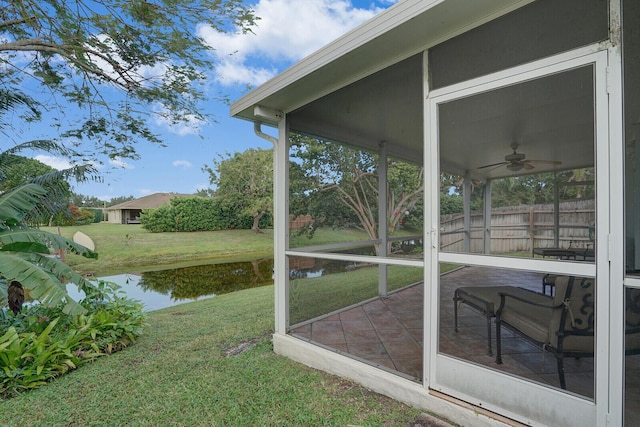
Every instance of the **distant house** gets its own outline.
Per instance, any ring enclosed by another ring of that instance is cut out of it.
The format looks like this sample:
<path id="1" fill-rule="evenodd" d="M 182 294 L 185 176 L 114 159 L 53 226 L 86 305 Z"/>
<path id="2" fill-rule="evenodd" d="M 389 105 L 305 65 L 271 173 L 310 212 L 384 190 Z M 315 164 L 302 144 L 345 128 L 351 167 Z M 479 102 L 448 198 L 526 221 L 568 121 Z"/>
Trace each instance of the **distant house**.
<path id="1" fill-rule="evenodd" d="M 143 209 L 153 209 L 170 203 L 170 200 L 176 197 L 185 197 L 185 194 L 173 193 L 155 193 L 150 195 L 115 205 L 107 208 L 106 211 L 109 223 L 122 224 L 140 224 L 139 216 Z"/>

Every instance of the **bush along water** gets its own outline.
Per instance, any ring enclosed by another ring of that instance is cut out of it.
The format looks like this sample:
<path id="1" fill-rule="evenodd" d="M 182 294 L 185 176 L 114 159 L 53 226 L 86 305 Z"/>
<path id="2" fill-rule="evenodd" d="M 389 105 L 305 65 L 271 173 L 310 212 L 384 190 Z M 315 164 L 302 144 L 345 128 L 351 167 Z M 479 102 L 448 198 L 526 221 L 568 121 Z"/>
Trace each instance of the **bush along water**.
<path id="1" fill-rule="evenodd" d="M 55 378 L 94 360 L 98 357 L 117 351 L 131 344 L 142 334 L 146 319 L 140 302 L 122 297 L 116 284 L 100 281 L 84 288 L 86 296 L 80 303 L 87 311 L 82 314 L 64 314 L 62 305 L 51 307 L 36 303 L 23 306 L 16 316 L 9 308 L 0 308 L 0 398 L 4 399 L 40 386 Z"/>

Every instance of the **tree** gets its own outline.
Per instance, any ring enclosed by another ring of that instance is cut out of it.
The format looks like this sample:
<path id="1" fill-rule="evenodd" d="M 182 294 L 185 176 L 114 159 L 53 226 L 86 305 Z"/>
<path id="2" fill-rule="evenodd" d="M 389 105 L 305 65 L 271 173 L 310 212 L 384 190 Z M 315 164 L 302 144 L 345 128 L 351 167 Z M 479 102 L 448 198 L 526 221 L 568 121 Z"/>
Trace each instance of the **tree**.
<path id="1" fill-rule="evenodd" d="M 261 232 L 259 225 L 260 219 L 268 212 L 272 211 L 273 201 L 273 157 L 272 150 L 250 149 L 242 153 L 219 155 L 218 159 L 213 159 L 213 168 L 205 165 L 202 170 L 210 174 L 210 183 L 216 186 L 216 194 L 222 201 L 231 206 L 240 214 L 253 216 L 252 230 L 257 233 Z"/>
<path id="2" fill-rule="evenodd" d="M 202 193 L 216 197 L 221 201 L 223 205 L 234 210 L 240 215 L 248 215 L 253 217 L 252 231 L 261 232 L 259 225 L 261 218 L 268 213 L 273 213 L 273 150 L 255 149 L 249 149 L 241 153 L 219 155 L 218 159 L 213 159 L 213 167 L 205 165 L 202 170 L 209 174 L 211 184 L 217 186 L 215 190 L 208 190 Z M 293 162 L 289 162 L 290 174 L 289 197 L 290 211 L 300 213 L 307 213 L 309 200 L 303 190 L 309 187 L 308 181 L 300 165 Z"/>
<path id="3" fill-rule="evenodd" d="M 96 145 L 93 153 L 124 157 L 137 157 L 133 141 L 144 139 L 157 143 L 161 142 L 148 126 L 153 116 L 174 124 L 206 120 L 199 107 L 207 89 L 204 83 L 207 73 L 214 69 L 214 64 L 206 52 L 215 48 L 204 43 L 197 30 L 201 26 L 209 26 L 222 33 L 234 26 L 248 32 L 256 20 L 253 11 L 240 0 L 160 0 L 156 1 L 78 0 L 69 2 L 58 0 L 0 0 L 0 78 L 6 91 L 22 93 L 24 87 L 36 87 L 50 97 L 44 103 L 49 111 L 53 110 L 59 113 L 54 119 L 62 138 L 89 139 Z M 65 124 L 64 109 L 69 106 L 77 106 L 83 116 L 77 123 Z M 30 118 L 37 121 L 43 112 L 42 106 L 29 106 Z"/>
<path id="4" fill-rule="evenodd" d="M 5 191 L 18 186 L 25 182 L 38 177 L 55 171 L 55 169 L 49 166 L 44 164 L 37 160 L 11 154 L 2 153 L 0 159 L 4 176 L 0 184 L 0 191 Z"/>
<path id="5" fill-rule="evenodd" d="M 340 206 L 349 210 L 357 219 L 357 227 L 365 231 L 372 240 L 376 240 L 380 237 L 378 231 L 378 202 L 379 198 L 378 179 L 378 156 L 343 145 L 319 140 L 295 134 L 292 138 L 292 156 L 300 159 L 302 171 L 304 170 L 313 186 L 308 191 L 310 197 L 323 197 L 322 194 L 331 194 Z M 387 224 L 391 234 L 397 229 L 405 213 L 411 211 L 422 198 L 424 185 L 423 180 L 423 167 L 416 165 L 412 165 L 389 158 L 387 165 Z"/>

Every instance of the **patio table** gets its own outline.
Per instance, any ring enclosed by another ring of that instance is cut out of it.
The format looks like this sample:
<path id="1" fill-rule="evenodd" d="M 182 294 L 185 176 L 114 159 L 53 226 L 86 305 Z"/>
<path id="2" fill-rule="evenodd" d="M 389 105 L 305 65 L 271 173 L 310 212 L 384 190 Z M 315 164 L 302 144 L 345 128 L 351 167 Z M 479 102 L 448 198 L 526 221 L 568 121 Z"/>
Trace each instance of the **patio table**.
<path id="1" fill-rule="evenodd" d="M 555 257 L 560 259 L 571 260 L 576 260 L 579 258 L 586 261 L 586 260 L 594 257 L 595 253 L 593 249 L 589 248 L 534 248 L 533 252 L 535 255 L 539 255 L 544 258 L 549 257 Z"/>

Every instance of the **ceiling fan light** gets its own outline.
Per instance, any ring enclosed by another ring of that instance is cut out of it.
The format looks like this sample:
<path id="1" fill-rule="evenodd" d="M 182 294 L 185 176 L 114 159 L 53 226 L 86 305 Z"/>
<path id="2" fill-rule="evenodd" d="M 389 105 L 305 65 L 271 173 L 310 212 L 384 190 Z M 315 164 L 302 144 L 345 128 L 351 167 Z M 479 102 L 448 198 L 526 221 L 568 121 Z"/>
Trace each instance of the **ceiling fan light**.
<path id="1" fill-rule="evenodd" d="M 507 168 L 508 169 L 513 172 L 517 172 L 523 169 L 524 166 L 523 163 L 519 162 L 514 162 L 512 163 L 511 163 L 506 166 Z"/>

